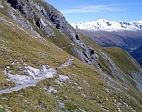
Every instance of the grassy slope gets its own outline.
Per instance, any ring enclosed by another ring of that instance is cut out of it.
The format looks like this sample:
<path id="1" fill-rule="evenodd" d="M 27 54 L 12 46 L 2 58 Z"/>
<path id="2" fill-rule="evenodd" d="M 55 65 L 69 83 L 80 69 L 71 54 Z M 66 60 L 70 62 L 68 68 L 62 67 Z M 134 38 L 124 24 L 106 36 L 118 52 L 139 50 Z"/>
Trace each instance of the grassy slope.
<path id="1" fill-rule="evenodd" d="M 30 65 L 35 67 L 39 67 L 40 65 L 45 63 L 48 64 L 53 67 L 57 67 L 62 63 L 68 60 L 69 57 L 72 57 L 61 50 L 60 50 L 55 46 L 49 42 L 42 41 L 42 40 L 37 38 L 35 39 L 31 37 L 22 31 L 10 24 L 2 21 L 0 23 L 0 34 L 0 40 L 1 38 L 0 45 L 1 49 L 0 54 L 0 64 L 1 68 L 0 72 L 1 72 L 0 76 L 2 77 L 1 80 L 1 84 L 4 83 L 2 84 L 0 89 L 8 88 L 12 86 L 10 83 L 5 80 L 4 80 L 6 76 L 3 73 L 4 68 L 7 64 L 12 66 L 11 63 L 17 61 L 21 63 L 21 64 L 26 63 Z M 19 112 L 25 110 L 30 111 L 42 111 L 42 108 L 33 108 L 34 105 L 39 105 L 40 103 L 41 102 L 45 104 L 48 111 L 51 110 L 58 109 L 57 106 L 57 101 L 52 97 L 47 94 L 44 90 L 40 90 L 39 88 L 41 88 L 43 84 L 44 85 L 48 87 L 48 86 L 52 84 L 53 79 L 48 79 L 45 81 L 41 82 L 38 86 L 33 88 L 31 87 L 25 90 L 21 90 L 21 91 L 9 94 L 4 94 L 0 96 L 1 101 L 1 105 L 3 105 L 5 109 L 7 104 L 10 108 L 10 110 Z M 72 90 L 72 94 L 71 91 L 66 92 L 66 90 L 66 88 L 71 88 L 71 86 L 67 85 L 68 86 L 64 88 L 65 90 L 62 92 L 65 92 L 64 94 L 69 94 L 71 98 L 75 96 L 74 95 L 77 91 Z M 81 70 L 81 68 L 73 67 L 75 68 L 75 70 L 69 70 L 76 73 L 77 73 L 76 70 L 78 71 L 78 74 L 84 74 Z M 81 65 L 82 67 L 87 66 L 89 67 L 85 67 L 84 70 L 88 68 L 91 69 L 88 65 L 86 65 L 82 66 L 82 64 L 83 63 L 77 60 L 76 64 L 76 66 L 80 66 Z M 38 54 L 37 52 L 41 52 L 47 54 L 47 57 L 43 57 Z M 1 13 L 1 17 L 5 18 L 6 20 L 11 21 L 11 20 L 2 14 Z M 74 105 L 71 103 L 74 101 L 72 101 L 68 103 L 66 108 L 70 108 L 70 105 Z M 22 70 L 14 70 L 17 68 L 13 66 L 14 67 L 12 67 L 15 72 L 16 73 Z M 22 98 L 18 96 L 20 93 L 24 95 L 23 96 Z M 9 100 L 2 100 L 3 97 L 5 97 Z M 66 70 L 62 71 L 62 70 L 58 72 L 64 72 L 68 73 Z M 59 98 L 63 98 L 62 94 L 58 94 L 62 96 Z M 30 102 L 30 106 L 27 102 L 24 101 L 26 101 Z M 89 106 L 85 108 L 91 108 L 91 106 Z M 98 78 L 97 84 L 100 80 Z M 80 65 L 78 63 L 81 63 L 81 64 Z M 15 25 L 17 25 L 16 22 Z M 98 106 L 97 107 L 99 110 Z"/>
<path id="2" fill-rule="evenodd" d="M 62 101 L 66 101 L 64 110 L 68 110 L 72 111 L 80 108 L 85 110 L 88 112 L 96 111 L 97 112 L 103 111 L 96 103 L 100 103 L 107 109 L 114 112 L 118 110 L 115 104 L 115 99 L 120 103 L 120 97 L 131 106 L 138 111 L 140 111 L 142 102 L 140 98 L 141 93 L 128 87 L 130 91 L 126 91 L 124 88 L 120 88 L 127 94 L 130 95 L 130 99 L 125 98 L 125 95 L 121 93 L 117 93 L 116 91 L 109 87 L 102 81 L 98 77 L 100 73 L 94 68 L 88 65 L 83 63 L 77 59 L 74 60 L 74 66 L 63 69 L 58 69 L 58 75 L 54 78 L 44 80 L 38 83 L 37 87 L 30 87 L 24 90 L 20 90 L 20 91 L 7 94 L 0 95 L 0 103 L 5 109 L 7 108 L 15 112 L 29 111 L 33 112 L 38 111 L 44 111 L 44 109 L 47 111 L 58 111 L 58 106 L 57 99 Z M 0 89 L 8 88 L 13 86 L 13 84 L 4 80 L 6 77 L 3 72 L 5 66 L 9 64 L 14 71 L 14 73 L 18 73 L 22 75 L 21 71 L 15 67 L 10 64 L 17 61 L 21 64 L 26 63 L 34 67 L 39 67 L 43 64 L 48 64 L 52 67 L 58 67 L 62 63 L 67 61 L 71 56 L 55 46 L 51 42 L 46 42 L 39 38 L 35 38 L 31 37 L 32 33 L 28 32 L 27 30 L 23 28 L 24 30 L 30 34 L 30 36 L 21 30 L 16 26 L 0 21 L 0 78 Z M 70 80 L 63 82 L 63 86 L 59 86 L 55 80 L 60 76 L 57 76 L 61 74 L 69 76 Z M 47 87 L 51 86 L 55 88 L 59 92 L 50 95 L 46 93 L 48 92 L 43 89 L 43 86 Z M 18 26 L 18 24 L 13 22 L 13 21 L 1 13 L 0 12 L 0 17 L 2 17 Z M 123 104 L 120 108 L 124 111 L 130 111 Z M 111 94 L 105 91 L 105 87 L 112 90 Z M 95 48 L 98 46 L 91 43 L 93 48 Z M 40 53 L 48 55 L 43 57 Z M 84 80 L 88 82 L 88 84 L 85 84 Z M 85 99 L 82 94 L 86 95 Z M 81 87 L 81 90 L 76 88 Z M 140 104 L 135 103 L 139 101 Z M 87 44 L 90 44 L 89 40 Z M 61 35 L 57 35 L 60 37 Z"/>
<path id="3" fill-rule="evenodd" d="M 129 56 L 128 53 L 125 53 L 127 52 L 119 48 L 107 48 L 105 49 L 107 52 L 111 57 L 117 65 L 124 73 L 129 74 L 130 74 L 130 71 L 128 70 L 137 71 L 137 68 L 131 60 L 130 54 Z"/>
<path id="4" fill-rule="evenodd" d="M 99 58 L 98 62 L 99 60 L 100 65 L 103 69 L 103 71 L 107 73 L 113 77 L 114 78 L 120 81 L 124 82 L 122 77 L 122 80 L 119 75 L 123 75 L 121 76 L 125 78 L 127 84 L 130 85 L 130 86 L 135 88 L 136 86 L 135 82 L 130 78 L 132 74 L 131 75 L 132 71 L 138 71 L 139 68 L 138 68 L 132 60 L 131 58 L 132 58 L 127 52 L 119 48 L 115 47 L 108 47 L 104 48 L 93 42 L 92 42 L 87 38 L 80 34 L 80 37 L 81 36 L 83 41 L 93 48 L 95 50 L 99 57 Z M 106 54 L 113 60 L 116 65 L 120 70 L 117 71 L 120 73 L 112 73 L 111 68 L 110 70 L 110 66 L 112 66 L 109 62 L 109 61 L 105 59 L 102 55 L 100 51 L 104 52 Z"/>
<path id="5" fill-rule="evenodd" d="M 140 46 L 140 47 L 133 51 L 131 54 L 138 62 L 142 67 L 142 46 Z"/>

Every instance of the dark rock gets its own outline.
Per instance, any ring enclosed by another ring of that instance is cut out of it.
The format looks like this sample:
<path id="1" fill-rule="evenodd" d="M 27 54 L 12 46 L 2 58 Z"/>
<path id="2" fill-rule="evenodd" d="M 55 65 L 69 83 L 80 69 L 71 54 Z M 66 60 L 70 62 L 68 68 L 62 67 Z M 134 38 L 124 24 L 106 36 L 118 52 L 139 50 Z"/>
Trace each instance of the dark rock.
<path id="1" fill-rule="evenodd" d="M 36 14 L 37 16 L 37 14 L 32 7 L 29 7 L 29 11 L 31 16 L 34 17 Z"/>
<path id="2" fill-rule="evenodd" d="M 79 40 L 80 40 L 79 36 L 77 35 L 76 34 L 76 39 Z"/>
<path id="3" fill-rule="evenodd" d="M 28 14 L 27 7 L 26 3 L 22 0 L 9 0 L 6 2 L 10 3 L 13 8 L 18 10 L 28 18 Z"/>
<path id="4" fill-rule="evenodd" d="M 90 50 L 90 53 L 91 55 L 95 53 L 94 50 Z"/>
<path id="5" fill-rule="evenodd" d="M 88 58 L 87 54 L 83 51 L 83 55 L 84 54 L 86 58 Z"/>
<path id="6" fill-rule="evenodd" d="M 53 27 L 56 28 L 64 35 L 69 39 L 73 41 L 73 43 L 74 43 L 81 47 L 80 48 L 74 49 L 72 49 L 74 53 L 74 57 L 75 56 L 84 62 L 90 64 L 90 65 L 94 65 L 98 66 L 98 57 L 94 50 L 83 42 L 79 36 L 74 30 L 71 25 L 67 22 L 62 14 L 49 4 L 45 3 L 46 5 L 46 9 L 39 3 L 44 1 L 37 2 L 39 1 L 27 0 L 26 1 L 26 2 L 22 0 L 8 0 L 8 4 L 9 2 L 13 8 L 21 12 L 25 17 L 29 19 L 29 18 L 34 20 L 36 26 L 46 34 L 44 35 L 50 36 L 54 36 L 54 31 L 49 27 Z M 9 15 L 17 22 L 26 28 L 32 30 L 30 31 L 34 32 L 32 24 L 30 24 L 28 20 L 21 16 L 21 18 L 18 17 L 11 13 Z M 35 9 L 36 7 L 38 11 L 33 10 Z M 25 3 L 28 2 L 28 4 Z M 37 20 L 34 19 L 37 18 Z"/>
<path id="7" fill-rule="evenodd" d="M 50 36 L 54 36 L 54 32 L 48 27 L 48 25 L 41 19 L 37 21 L 36 24 L 43 32 L 44 30 L 45 35 Z"/>

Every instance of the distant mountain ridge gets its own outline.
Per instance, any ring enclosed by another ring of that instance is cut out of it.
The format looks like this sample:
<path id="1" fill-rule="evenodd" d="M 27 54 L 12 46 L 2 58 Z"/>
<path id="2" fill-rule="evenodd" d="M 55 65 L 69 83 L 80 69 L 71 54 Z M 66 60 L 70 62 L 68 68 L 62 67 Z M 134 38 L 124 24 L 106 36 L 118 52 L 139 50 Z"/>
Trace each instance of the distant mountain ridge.
<path id="1" fill-rule="evenodd" d="M 142 61 L 141 63 L 142 56 L 140 53 L 136 53 L 137 51 L 136 49 L 142 46 L 142 20 L 138 21 L 125 22 L 117 21 L 108 21 L 104 19 L 99 19 L 98 21 L 94 21 L 90 22 L 82 23 L 71 24 L 73 27 L 84 35 L 86 36 L 94 42 L 99 44 L 100 45 L 104 47 L 119 47 L 127 51 L 128 53 L 133 54 L 132 56 L 136 59 L 141 66 L 142 66 Z M 140 57 L 138 58 L 134 57 L 136 56 Z M 138 51 L 140 51 L 139 49 Z"/>
<path id="2" fill-rule="evenodd" d="M 110 31 L 120 31 L 125 30 L 129 31 L 142 30 L 142 20 L 138 21 L 123 22 L 119 21 L 109 21 L 104 19 L 100 19 L 96 21 L 92 21 L 83 23 L 75 23 L 71 24 L 75 29 L 88 30 L 95 30 Z"/>

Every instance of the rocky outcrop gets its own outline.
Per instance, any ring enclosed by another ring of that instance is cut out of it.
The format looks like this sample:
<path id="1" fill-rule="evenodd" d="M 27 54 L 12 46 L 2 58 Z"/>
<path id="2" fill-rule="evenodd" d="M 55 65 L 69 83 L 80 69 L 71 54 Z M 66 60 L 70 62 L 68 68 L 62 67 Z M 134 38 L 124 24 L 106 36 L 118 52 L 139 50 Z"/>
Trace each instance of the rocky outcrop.
<path id="1" fill-rule="evenodd" d="M 10 3 L 13 8 L 19 11 L 22 15 L 19 16 L 21 17 L 17 17 L 11 10 L 7 10 L 7 12 L 11 17 L 14 20 L 26 28 L 30 30 L 35 33 L 37 32 L 33 29 L 33 27 L 37 27 L 44 32 L 45 35 L 49 37 L 51 36 L 55 36 L 54 31 L 50 28 L 53 27 L 57 29 L 65 36 L 79 46 L 78 48 L 72 48 L 74 55 L 75 56 L 84 62 L 89 64 L 91 65 L 95 65 L 99 68 L 98 60 L 98 56 L 92 48 L 84 43 L 79 36 L 74 30 L 68 22 L 67 22 L 62 14 L 50 5 L 41 1 L 26 0 L 26 2 L 22 0 L 9 0 L 6 2 Z M 34 26 L 27 20 L 31 19 L 34 20 Z M 41 2 L 45 4 L 46 4 L 46 8 L 41 5 Z M 33 10 L 36 8 L 38 11 Z M 24 18 L 23 16 L 24 14 Z M 31 5 L 28 5 L 29 4 Z"/>
<path id="2" fill-rule="evenodd" d="M 142 70 L 139 72 L 135 71 L 131 73 L 134 74 L 132 76 L 134 80 L 136 83 L 138 89 L 142 92 L 142 77 L 141 73 L 142 75 Z"/>
<path id="3" fill-rule="evenodd" d="M 7 9 L 7 12 L 13 20 L 20 24 L 24 27 L 34 32 L 34 31 L 32 27 L 28 21 L 28 20 L 25 19 L 21 16 L 17 17 L 11 10 Z"/>
<path id="4" fill-rule="evenodd" d="M 25 70 L 28 74 L 28 76 L 24 75 L 11 74 L 11 71 L 9 69 L 11 68 L 8 66 L 7 65 L 4 71 L 4 73 L 8 75 L 8 76 L 7 80 L 10 81 L 12 81 L 16 86 L 12 88 L 9 88 L 4 90 L 0 90 L 0 95 L 4 93 L 10 93 L 21 90 L 22 89 L 24 89 L 28 87 L 35 86 L 36 86 L 37 83 L 47 78 L 51 78 L 55 77 L 57 73 L 56 69 L 52 68 L 49 67 L 51 66 L 46 65 L 42 65 L 40 69 L 34 68 L 25 64 Z"/>
<path id="5" fill-rule="evenodd" d="M 116 77 L 115 78 L 120 80 L 121 81 L 125 84 L 132 87 L 135 87 L 136 84 L 136 88 L 140 90 L 141 92 L 142 90 L 142 77 L 141 73 L 142 75 L 142 70 L 140 66 L 137 66 L 139 65 L 135 62 L 136 61 L 132 59 L 131 61 L 133 61 L 133 62 L 138 69 L 137 71 L 131 70 L 129 70 L 129 71 L 131 75 L 129 75 L 123 72 L 116 64 L 109 56 L 109 55 L 104 52 L 100 50 L 101 55 L 105 58 L 103 59 L 106 60 L 108 64 L 109 65 L 107 65 L 111 72 L 111 73 L 108 74 L 111 75 L 111 74 L 115 76 L 112 77 Z M 132 83 L 132 82 L 135 84 L 134 86 Z"/>
<path id="6" fill-rule="evenodd" d="M 7 2 L 11 4 L 11 6 L 15 9 L 17 9 L 21 12 L 26 16 L 28 17 L 28 12 L 26 3 L 22 0 L 7 0 Z"/>
<path id="7" fill-rule="evenodd" d="M 4 8 L 2 4 L 1 5 L 1 0 L 0 2 L 0 8 Z"/>
<path id="8" fill-rule="evenodd" d="M 71 58 L 66 62 L 59 66 L 59 68 L 64 68 L 69 66 L 73 66 L 74 64 L 74 58 L 73 57 Z"/>
<path id="9" fill-rule="evenodd" d="M 140 65 L 132 58 L 131 60 L 135 65 L 138 69 L 137 71 L 131 71 L 132 77 L 134 80 L 136 84 L 136 86 L 142 93 L 142 69 Z"/>
<path id="10" fill-rule="evenodd" d="M 36 24 L 43 32 L 44 30 L 45 35 L 50 36 L 54 36 L 54 32 L 52 31 L 50 27 L 48 27 L 48 25 L 43 21 L 45 20 L 41 19 L 37 21 Z"/>
<path id="11" fill-rule="evenodd" d="M 17 9 L 11 8 L 9 4 L 5 0 L 1 0 L 4 8 L 0 10 L 0 78 L 0 100 L 1 98 L 0 106 L 0 110 L 5 111 L 9 111 L 13 112 L 18 111 L 24 111 L 26 107 L 26 111 L 40 111 L 45 112 L 52 111 L 56 112 L 65 111 L 65 112 L 72 111 L 81 111 L 83 112 L 88 111 L 92 112 L 111 111 L 129 111 L 138 112 L 142 110 L 141 100 L 142 96 L 141 92 L 135 89 L 136 85 L 133 80 L 137 80 L 137 86 L 139 89 L 140 80 L 139 82 L 140 76 L 139 72 L 133 73 L 136 77 L 132 78 L 132 74 L 129 74 L 128 70 L 138 70 L 132 68 L 139 68 L 137 67 L 129 65 L 132 64 L 131 57 L 124 52 L 120 49 L 116 48 L 104 48 L 100 46 L 93 43 L 89 40 L 77 32 L 69 25 L 67 30 L 63 31 L 61 27 L 58 29 L 52 21 L 43 16 L 37 9 L 33 3 L 40 3 L 48 13 L 48 10 L 45 4 L 41 4 L 41 0 L 23 0 L 27 5 L 28 8 L 29 2 L 26 1 L 31 1 L 33 5 L 29 5 L 36 11 L 36 15 L 32 16 L 24 16 L 24 14 Z M 42 39 L 37 37 L 36 35 L 31 32 L 32 30 L 37 32 L 42 35 Z M 116 75 L 120 75 L 119 78 L 115 77 Z M 7 9 L 7 13 L 3 12 Z M 90 64 L 90 66 L 82 62 Z M 78 59 L 82 60 L 83 62 L 79 61 Z M 124 72 L 126 74 L 119 74 Z M 25 28 L 21 27 L 22 24 Z M 119 79 L 125 79 L 122 81 Z M 51 9 L 55 12 L 57 11 Z M 97 66 L 97 68 L 93 66 Z M 13 12 L 10 14 L 8 13 Z M 16 22 L 12 21 L 15 20 Z M 26 30 L 29 29 L 30 31 Z M 76 56 L 77 58 L 73 57 Z"/>
<path id="12" fill-rule="evenodd" d="M 98 56 L 94 50 L 89 46 L 88 46 L 83 42 L 81 40 L 77 40 L 76 38 L 77 43 L 82 49 L 82 60 L 87 63 L 91 65 L 95 65 L 99 68 L 100 68 L 98 62 Z"/>
<path id="13" fill-rule="evenodd" d="M 114 73 L 118 72 L 118 69 L 116 65 L 112 59 L 105 53 L 100 50 L 100 52 L 106 61 L 110 64 L 109 69 L 110 69 L 112 73 Z"/>
<path id="14" fill-rule="evenodd" d="M 14 12 L 9 9 L 6 10 L 6 11 L 9 16 L 15 21 L 25 28 L 29 30 L 33 33 L 37 35 L 39 37 L 41 37 L 33 28 L 31 24 L 30 24 L 28 20 L 21 16 L 17 16 L 13 13 Z"/>

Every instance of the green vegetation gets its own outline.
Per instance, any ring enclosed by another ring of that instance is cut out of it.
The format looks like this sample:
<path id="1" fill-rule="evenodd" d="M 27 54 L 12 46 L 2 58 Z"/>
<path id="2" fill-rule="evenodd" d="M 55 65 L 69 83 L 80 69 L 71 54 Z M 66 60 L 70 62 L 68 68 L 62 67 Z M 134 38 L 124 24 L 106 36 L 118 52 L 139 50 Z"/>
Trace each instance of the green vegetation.
<path id="1" fill-rule="evenodd" d="M 130 75 L 130 72 L 133 71 L 137 71 L 137 68 L 131 59 L 130 55 L 127 54 L 129 53 L 125 53 L 127 52 L 119 48 L 107 48 L 105 49 L 106 51 L 109 55 L 114 61 L 121 70 L 125 73 Z"/>
<path id="2" fill-rule="evenodd" d="M 3 13 L 0 8 L 0 90 L 16 86 L 13 83 L 6 80 L 7 76 L 4 72 L 6 66 L 10 66 L 10 70 L 11 70 L 13 75 L 14 74 L 24 75 L 27 74 L 22 72 L 24 68 L 24 63 L 25 63 L 33 67 L 40 68 L 42 64 L 47 64 L 52 67 L 57 69 L 57 75 L 53 78 L 45 79 L 38 83 L 36 87 L 31 87 L 7 94 L 0 95 L 0 104 L 3 108 L 0 111 L 4 112 L 6 109 L 10 110 L 14 112 L 24 112 L 22 111 L 31 112 L 44 112 L 42 111 L 51 112 L 58 112 L 59 110 L 66 111 L 74 111 L 81 112 L 82 109 L 88 112 L 102 112 L 108 110 L 111 112 L 117 112 L 119 107 L 122 111 L 127 112 L 131 111 L 131 109 L 126 107 L 125 103 L 132 108 L 138 112 L 141 112 L 142 108 L 142 94 L 141 92 L 122 83 L 115 79 L 109 80 L 107 76 L 103 71 L 99 71 L 96 67 L 86 64 L 82 62 L 76 58 L 74 58 L 74 64 L 65 68 L 59 69 L 58 66 L 67 61 L 74 54 L 73 47 L 80 47 L 77 45 L 70 46 L 66 48 L 65 47 L 71 44 L 72 41 L 68 39 L 63 35 L 56 29 L 52 28 L 55 33 L 55 37 L 46 37 L 41 30 L 40 33 L 49 41 L 44 41 L 44 39 L 38 37 L 29 31 L 13 21 Z M 112 58 L 119 68 L 121 68 L 125 73 L 129 73 L 129 69 L 136 70 L 135 66 L 133 64 L 130 59 L 128 54 L 120 49 L 114 48 L 105 48 L 105 49 L 98 45 L 93 43 L 82 35 L 80 34 L 81 38 L 85 43 L 93 48 L 99 56 L 99 60 L 102 68 L 107 72 L 111 73 L 107 63 L 100 54 L 100 50 L 105 51 Z M 60 80 L 60 75 L 66 76 L 70 79 L 64 80 Z M 53 87 L 56 91 L 48 91 L 50 87 Z M 4 19 L 2 21 L 1 17 Z M 62 104 L 64 106 L 59 106 Z M 128 65 L 127 67 L 124 65 Z"/>

